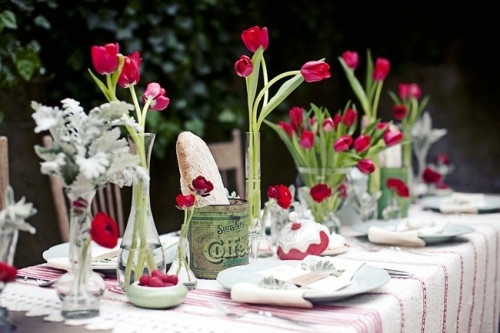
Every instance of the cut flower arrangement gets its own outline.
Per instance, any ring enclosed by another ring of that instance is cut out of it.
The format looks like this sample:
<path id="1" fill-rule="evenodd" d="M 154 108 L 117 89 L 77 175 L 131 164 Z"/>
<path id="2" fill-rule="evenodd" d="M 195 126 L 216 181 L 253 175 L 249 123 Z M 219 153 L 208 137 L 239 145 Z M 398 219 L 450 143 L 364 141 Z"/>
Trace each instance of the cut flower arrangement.
<path id="1" fill-rule="evenodd" d="M 259 232 L 260 226 L 261 197 L 260 182 L 260 128 L 266 117 L 296 89 L 305 81 L 309 83 L 321 81 L 330 77 L 330 66 L 323 60 L 316 60 L 307 62 L 298 70 L 287 71 L 269 79 L 264 54 L 269 45 L 268 28 L 255 26 L 242 31 L 241 38 L 248 51 L 253 52 L 252 58 L 244 54 L 236 61 L 234 66 L 236 74 L 241 77 L 245 78 L 247 94 L 248 128 L 246 159 L 247 168 L 246 183 L 246 199 L 248 200 L 250 228 Z M 270 89 L 286 78 L 274 94 L 270 96 Z"/>
<path id="2" fill-rule="evenodd" d="M 400 131 L 389 130 L 389 123 L 375 122 L 366 127 L 356 138 L 355 134 L 358 114 L 352 107 L 347 107 L 332 117 L 327 109 L 311 104 L 310 110 L 306 112 L 303 108 L 294 107 L 289 110 L 289 121 L 282 121 L 276 124 L 268 121 L 265 122 L 280 136 L 291 154 L 297 168 L 305 185 L 309 189 L 308 204 L 315 221 L 321 223 L 329 222 L 332 217 L 328 215 L 334 213 L 339 209 L 344 191 L 342 186 L 349 168 L 356 167 L 364 174 L 371 174 L 375 169 L 375 164 L 370 158 L 386 148 L 400 142 L 402 138 Z"/>
<path id="3" fill-rule="evenodd" d="M 101 46 L 97 45 L 91 47 L 91 55 L 94 68 L 97 73 L 105 77 L 104 81 L 100 80 L 93 72 L 89 70 L 91 77 L 109 102 L 118 102 L 116 91 L 117 86 L 129 90 L 133 105 L 130 110 L 135 112 L 135 118 L 128 113 L 123 115 L 122 120 L 131 140 L 133 150 L 139 159 L 138 178 L 133 182 L 132 205 L 131 212 L 124 235 L 118 260 L 120 284 L 122 288 L 132 283 L 145 273 L 154 271 L 156 269 L 163 269 L 164 263 L 163 253 L 151 213 L 149 191 L 149 161 L 151 150 L 154 140 L 154 134 L 145 132 L 147 114 L 148 110 L 159 111 L 166 109 L 170 102 L 165 90 L 156 82 L 149 83 L 142 95 L 143 107 L 140 106 L 135 89 L 140 80 L 140 68 L 142 59 L 138 50 L 126 56 L 120 53 L 118 43 L 109 43 Z"/>

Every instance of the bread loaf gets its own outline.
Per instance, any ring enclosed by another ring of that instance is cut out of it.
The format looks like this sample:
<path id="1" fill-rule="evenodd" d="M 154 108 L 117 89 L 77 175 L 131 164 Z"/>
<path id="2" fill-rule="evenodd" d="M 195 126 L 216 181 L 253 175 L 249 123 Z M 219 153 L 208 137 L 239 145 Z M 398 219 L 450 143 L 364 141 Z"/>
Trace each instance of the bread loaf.
<path id="1" fill-rule="evenodd" d="M 198 136 L 188 131 L 179 133 L 176 144 L 176 149 L 178 164 L 180 175 L 180 184 L 181 192 L 185 195 L 193 192 L 189 188 L 193 179 L 199 176 L 203 176 L 215 186 L 209 196 L 197 198 L 196 206 L 199 207 L 210 205 L 225 204 L 229 205 L 229 202 L 224 184 L 216 163 L 206 143 Z"/>

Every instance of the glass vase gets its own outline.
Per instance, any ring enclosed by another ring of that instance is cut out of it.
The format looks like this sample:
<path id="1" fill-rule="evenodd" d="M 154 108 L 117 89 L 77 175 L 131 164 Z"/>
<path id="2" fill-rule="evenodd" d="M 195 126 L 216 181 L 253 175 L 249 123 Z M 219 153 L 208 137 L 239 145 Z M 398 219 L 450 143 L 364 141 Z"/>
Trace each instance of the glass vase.
<path id="1" fill-rule="evenodd" d="M 69 319 L 81 319 L 94 317 L 99 315 L 100 301 L 103 295 L 105 288 L 104 282 L 101 276 L 92 271 L 92 252 L 90 231 L 92 215 L 90 209 L 90 204 L 95 194 L 95 190 L 84 192 L 76 192 L 70 189 L 66 189 L 65 193 L 69 199 L 70 205 L 70 225 L 69 252 L 70 268 L 68 272 L 60 277 L 56 283 L 55 287 L 58 295 L 62 302 L 61 307 L 61 313 L 64 318 Z"/>
<path id="2" fill-rule="evenodd" d="M 245 166 L 246 184 L 246 199 L 248 203 L 249 242 L 249 260 L 255 262 L 258 257 L 258 245 L 262 226 L 260 217 L 261 211 L 261 181 L 260 158 L 260 132 L 246 132 Z"/>
<path id="3" fill-rule="evenodd" d="M 323 224 L 328 227 L 330 232 L 340 233 L 340 220 L 338 217 L 337 212 L 341 207 L 343 200 L 341 193 L 339 191 L 339 187 L 344 181 L 349 170 L 348 168 L 337 169 L 335 170 L 327 168 L 320 168 L 298 167 L 299 175 L 304 185 L 298 189 L 299 197 L 299 201 L 310 210 L 314 221 Z M 318 202 L 310 194 L 310 189 L 319 184 L 326 184 L 332 191 L 331 195 Z"/>
<path id="4" fill-rule="evenodd" d="M 151 210 L 150 199 L 150 185 L 149 170 L 150 158 L 154 141 L 155 134 L 150 133 L 146 133 L 133 140 L 129 140 L 132 151 L 139 155 L 143 173 L 140 173 L 137 179 L 132 186 L 132 196 L 130 212 L 120 246 L 117 263 L 117 271 L 119 283 L 122 289 L 136 281 L 144 274 L 151 274 L 154 270 L 158 269 L 163 272 L 165 271 L 165 262 L 163 249 Z"/>
<path id="5" fill-rule="evenodd" d="M 195 289 L 197 285 L 197 279 L 194 273 L 191 268 L 191 264 L 190 249 L 189 240 L 187 236 L 187 226 L 183 225 L 181 229 L 181 235 L 180 235 L 176 253 L 176 255 L 169 269 L 168 274 L 173 275 L 177 275 L 179 283 L 184 284 L 188 290 Z"/>
<path id="6" fill-rule="evenodd" d="M 18 236 L 18 230 L 17 228 L 13 230 L 0 230 L 0 262 L 3 262 L 12 267 Z M 3 333 L 9 333 L 15 330 L 16 326 L 11 322 L 8 309 L 4 307 L 2 307 L 0 302 L 0 330 Z M 1 302 L 1 295 L 6 285 L 6 283 L 0 280 L 0 300 Z"/>

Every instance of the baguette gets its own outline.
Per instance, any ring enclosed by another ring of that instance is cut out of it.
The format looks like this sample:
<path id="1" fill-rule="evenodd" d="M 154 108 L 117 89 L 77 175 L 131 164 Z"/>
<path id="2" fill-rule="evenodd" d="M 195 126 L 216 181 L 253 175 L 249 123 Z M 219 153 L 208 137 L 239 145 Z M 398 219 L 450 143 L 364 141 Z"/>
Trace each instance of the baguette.
<path id="1" fill-rule="evenodd" d="M 192 180 L 199 176 L 203 176 L 215 186 L 208 196 L 197 198 L 196 207 L 201 207 L 209 205 L 229 205 L 229 200 L 227 196 L 227 192 L 223 183 L 222 178 L 217 165 L 206 143 L 198 136 L 188 131 L 179 133 L 176 144 L 176 149 L 180 178 L 180 186 L 182 194 L 186 195 L 192 193 L 190 187 Z"/>

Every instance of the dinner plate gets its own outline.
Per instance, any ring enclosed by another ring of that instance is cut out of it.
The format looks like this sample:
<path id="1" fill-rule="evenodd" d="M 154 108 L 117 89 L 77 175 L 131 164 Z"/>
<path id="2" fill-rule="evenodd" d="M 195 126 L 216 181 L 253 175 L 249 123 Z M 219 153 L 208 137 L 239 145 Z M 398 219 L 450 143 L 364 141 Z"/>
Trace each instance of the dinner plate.
<path id="1" fill-rule="evenodd" d="M 422 238 L 427 244 L 433 244 L 445 242 L 450 240 L 457 236 L 469 233 L 474 231 L 473 228 L 466 225 L 458 224 L 446 224 L 443 229 L 442 232 L 433 234 L 418 234 L 418 237 Z M 371 223 L 364 223 L 358 224 L 353 226 L 353 230 L 354 229 L 362 234 L 359 236 L 368 236 L 368 231 L 371 226 L 375 226 L 393 231 L 398 223 L 396 222 L 373 222 Z"/>
<path id="2" fill-rule="evenodd" d="M 105 257 L 103 258 L 97 258 L 92 261 L 92 266 L 93 270 L 101 271 L 106 274 L 116 274 L 117 259 L 116 255 L 118 250 L 118 246 L 114 249 L 108 249 L 100 246 L 92 241 L 91 244 L 93 257 Z M 49 266 L 53 266 L 54 268 L 67 269 L 69 265 L 68 255 L 69 251 L 69 243 L 62 243 L 51 247 L 42 253 L 42 256 Z M 165 261 L 168 264 L 172 262 L 175 256 L 178 238 L 172 233 L 168 234 L 160 235 L 160 240 L 164 249 Z"/>
<path id="3" fill-rule="evenodd" d="M 484 195 L 484 200 L 482 200 L 480 204 L 476 206 L 478 213 L 483 214 L 499 212 L 500 210 L 500 196 L 496 195 Z M 440 212 L 440 207 L 444 200 L 449 200 L 449 196 L 429 196 L 427 197 L 422 197 L 419 201 L 425 209 L 429 209 L 433 211 Z"/>
<path id="4" fill-rule="evenodd" d="M 365 264 L 354 274 L 351 284 L 341 289 L 334 292 L 324 292 L 313 290 L 309 291 L 305 291 L 303 295 L 304 299 L 308 300 L 314 303 L 323 303 L 334 302 L 348 298 L 371 291 L 384 285 L 390 280 L 390 276 L 384 269 Z M 230 289 L 238 282 L 253 283 L 257 284 L 265 277 L 257 272 L 281 265 L 297 266 L 300 262 L 295 260 L 262 260 L 262 261 L 246 265 L 236 266 L 226 269 L 218 273 L 216 280 L 224 287 Z"/>

